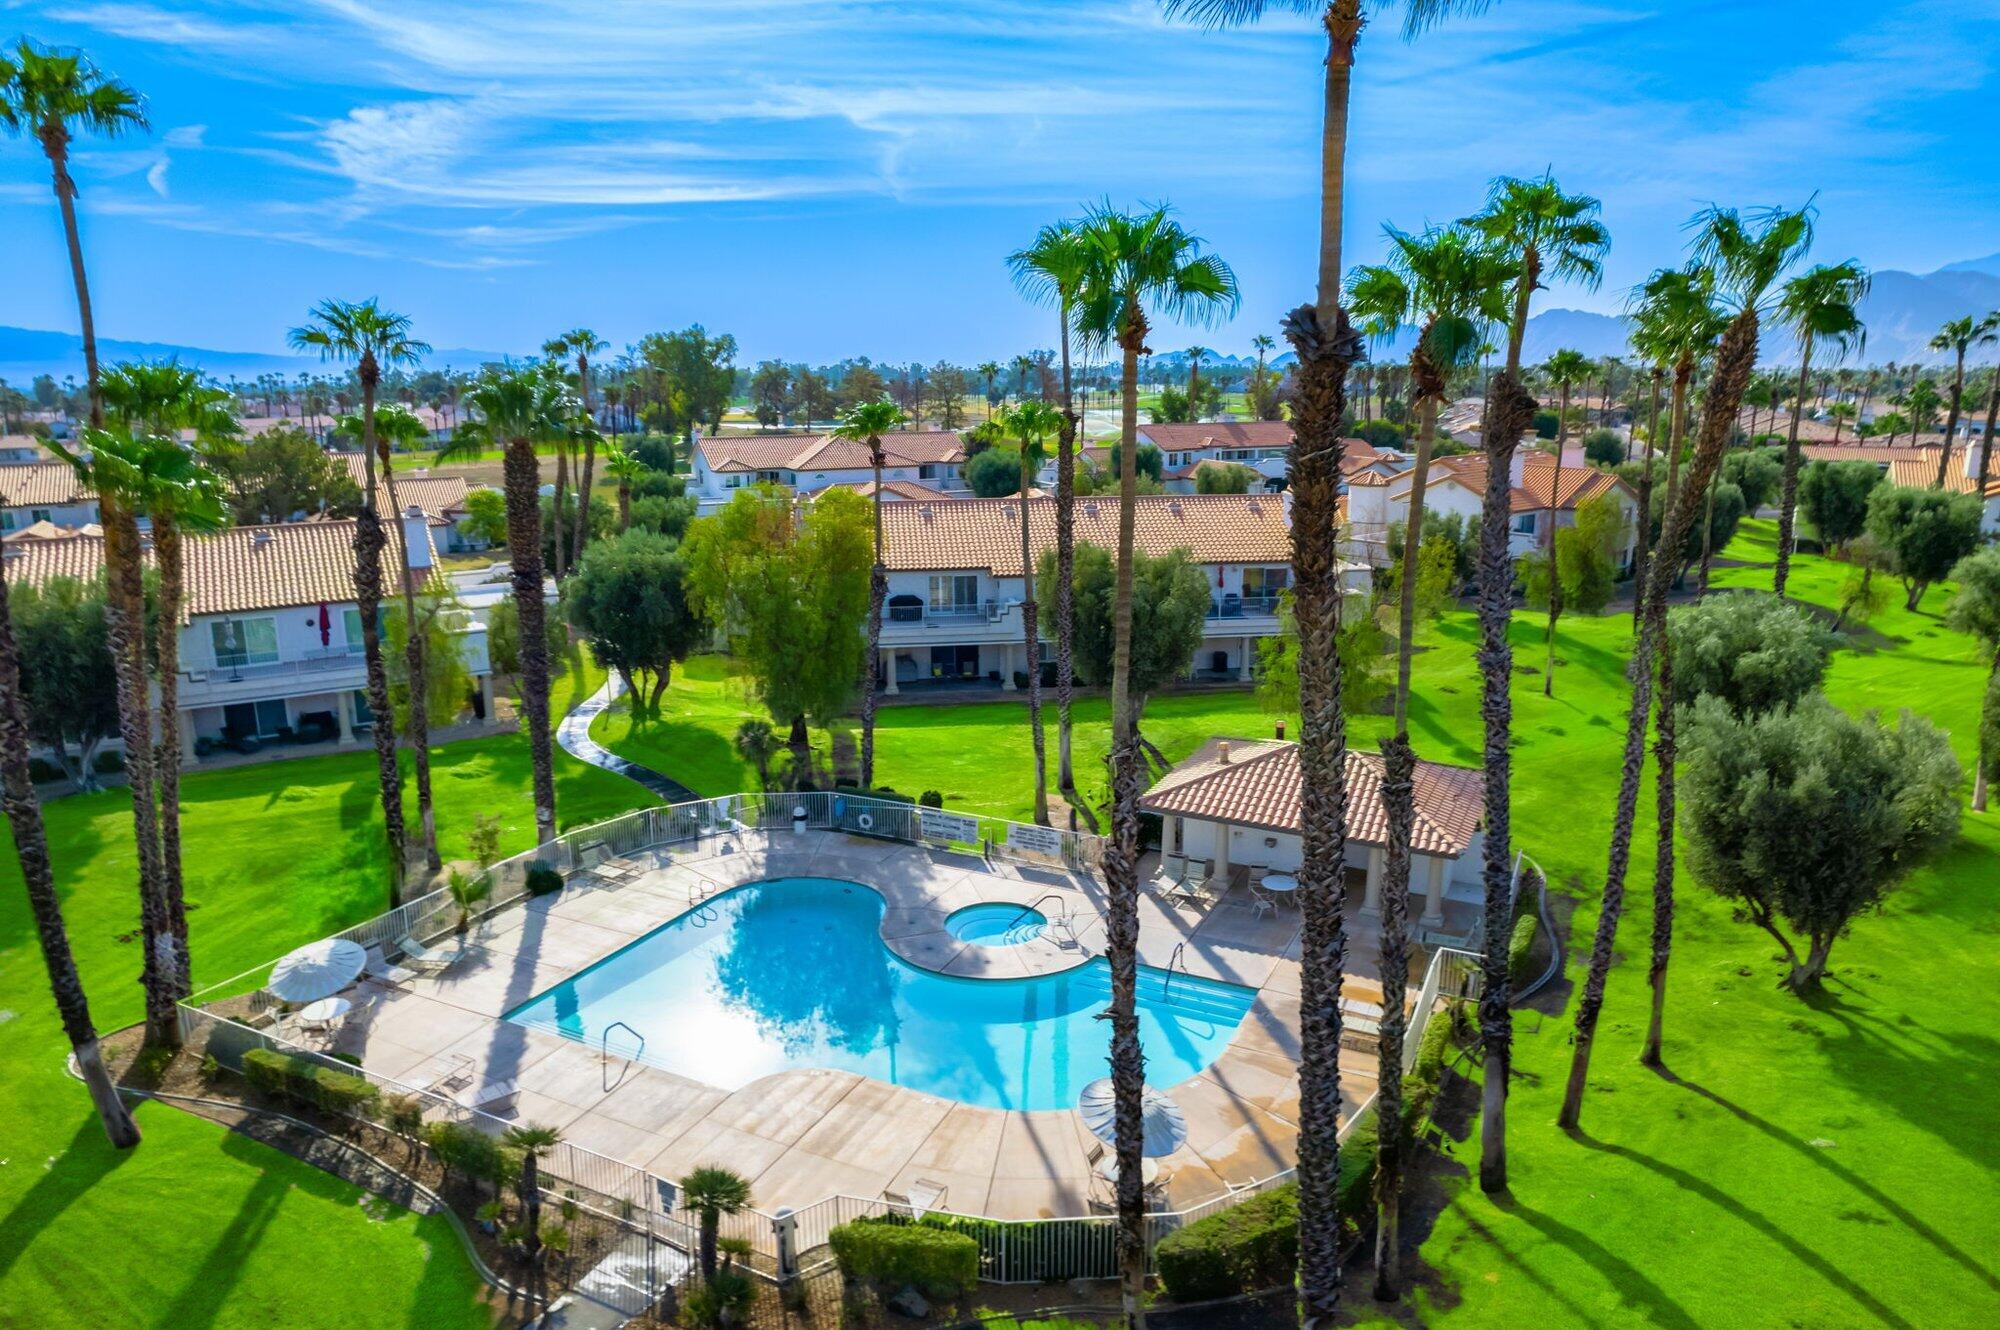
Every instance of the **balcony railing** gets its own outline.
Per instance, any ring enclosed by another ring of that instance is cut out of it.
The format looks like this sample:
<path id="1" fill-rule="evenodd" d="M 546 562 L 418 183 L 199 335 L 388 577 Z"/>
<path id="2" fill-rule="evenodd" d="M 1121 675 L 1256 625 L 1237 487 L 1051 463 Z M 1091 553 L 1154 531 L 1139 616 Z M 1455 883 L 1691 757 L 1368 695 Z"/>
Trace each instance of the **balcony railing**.
<path id="1" fill-rule="evenodd" d="M 1231 593 L 1212 599 L 1207 618 L 1211 620 L 1253 617 L 1269 617 L 1277 614 L 1279 605 L 1279 595 L 1275 593 L 1267 594 L 1244 595 Z"/>
<path id="2" fill-rule="evenodd" d="M 269 662 L 228 663 L 223 661 L 191 662 L 182 672 L 188 682 L 236 682 L 325 673 L 362 665 L 364 659 L 359 651 L 350 653 L 345 647 L 313 651 L 292 659 Z"/>
<path id="3" fill-rule="evenodd" d="M 989 599 L 975 602 L 956 602 L 947 606 L 936 607 L 922 604 L 890 604 L 885 607 L 885 622 L 892 624 L 936 624 L 942 626 L 962 626 L 1000 621 L 1017 609 L 1018 602 Z"/>

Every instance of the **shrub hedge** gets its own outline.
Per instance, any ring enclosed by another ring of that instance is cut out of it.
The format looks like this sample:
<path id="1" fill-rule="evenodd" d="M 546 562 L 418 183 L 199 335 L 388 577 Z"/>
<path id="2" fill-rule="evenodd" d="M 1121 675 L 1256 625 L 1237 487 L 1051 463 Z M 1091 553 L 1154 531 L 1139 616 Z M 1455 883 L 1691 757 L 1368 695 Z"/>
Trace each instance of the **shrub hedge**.
<path id="1" fill-rule="evenodd" d="M 437 1157 L 441 1166 L 448 1171 L 456 1171 L 467 1177 L 499 1185 L 513 1175 L 516 1169 L 509 1152 L 494 1138 L 475 1128 L 448 1121 L 428 1123 L 423 1129 L 423 1139 Z"/>
<path id="2" fill-rule="evenodd" d="M 1531 910 L 1524 910 L 1515 923 L 1510 937 L 1508 952 L 1510 978 L 1515 985 L 1519 985 L 1534 977 L 1530 972 L 1533 962 L 1533 947 L 1539 925 L 1538 916 Z"/>
<path id="3" fill-rule="evenodd" d="M 246 1080 L 260 1092 L 288 1102 L 313 1107 L 325 1112 L 367 1118 L 374 1116 L 380 1089 L 362 1077 L 340 1072 L 299 1056 L 262 1049 L 250 1049 L 243 1054 L 243 1070 Z"/>
<path id="4" fill-rule="evenodd" d="M 1178 1302 L 1198 1302 L 1290 1283 L 1297 1267 L 1297 1184 L 1290 1183 L 1249 1199 L 1169 1234 L 1156 1247 L 1156 1267 L 1166 1292 Z M 1373 1118 L 1358 1125 L 1340 1149 L 1337 1206 L 1344 1233 L 1358 1233 L 1371 1217 L 1373 1177 L 1377 1139 Z"/>
<path id="5" fill-rule="evenodd" d="M 880 1219 L 863 1219 L 834 1227 L 828 1238 L 844 1276 L 893 1290 L 913 1284 L 927 1295 L 942 1299 L 961 1297 L 970 1292 L 978 1279 L 980 1248 L 975 1238 L 931 1225 Z"/>
<path id="6" fill-rule="evenodd" d="M 546 862 L 538 860 L 529 865 L 525 879 L 525 889 L 530 896 L 541 896 L 560 892 L 563 888 L 564 882 L 561 874 Z"/>

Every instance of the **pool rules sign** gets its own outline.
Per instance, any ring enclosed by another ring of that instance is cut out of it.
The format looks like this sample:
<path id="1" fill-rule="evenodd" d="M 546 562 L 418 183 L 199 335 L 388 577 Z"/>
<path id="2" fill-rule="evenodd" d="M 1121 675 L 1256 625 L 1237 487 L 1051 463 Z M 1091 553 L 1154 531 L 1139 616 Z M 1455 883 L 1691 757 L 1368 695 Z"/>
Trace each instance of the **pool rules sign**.
<path id="1" fill-rule="evenodd" d="M 920 811 L 921 834 L 925 840 L 947 843 L 977 845 L 980 839 L 978 818 L 945 812 L 935 809 L 925 808 Z"/>

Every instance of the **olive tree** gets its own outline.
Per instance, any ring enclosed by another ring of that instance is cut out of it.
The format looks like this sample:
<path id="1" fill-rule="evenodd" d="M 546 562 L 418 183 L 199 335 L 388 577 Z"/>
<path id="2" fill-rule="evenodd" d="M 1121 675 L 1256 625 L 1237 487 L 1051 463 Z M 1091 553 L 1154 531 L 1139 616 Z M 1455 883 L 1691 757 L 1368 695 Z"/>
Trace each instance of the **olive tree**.
<path id="1" fill-rule="evenodd" d="M 1740 718 L 1792 705 L 1819 686 L 1827 667 L 1831 635 L 1804 612 L 1771 594 L 1747 593 L 1715 597 L 1672 609 L 1668 622 L 1677 698 L 1690 704 L 1702 696 L 1718 697 Z"/>
<path id="2" fill-rule="evenodd" d="M 1956 836 L 1960 814 L 1957 790 L 1963 774 L 1943 731 L 1907 710 L 1893 729 L 1873 716 L 1852 717 L 1816 695 L 1791 708 L 1740 718 L 1718 695 L 1697 701 L 1682 729 L 1686 759 L 1679 786 L 1692 873 L 1704 886 L 1738 905 L 1739 916 L 1775 938 L 1791 967 L 1784 981 L 1795 993 L 1818 988 L 1832 947 L 1857 915 L 1874 908 L 1921 861 Z"/>
<path id="3" fill-rule="evenodd" d="M 1977 638 L 1989 664 L 1982 705 L 1972 807 L 1976 811 L 1986 810 L 1988 784 L 2000 779 L 2000 550 L 1990 546 L 1961 560 L 1952 570 L 1951 577 L 1959 589 L 1946 615 L 1948 625 Z"/>
<path id="4" fill-rule="evenodd" d="M 1948 576 L 1956 564 L 1978 546 L 1981 504 L 1977 496 L 1923 488 L 1883 485 L 1871 492 L 1865 528 L 1887 554 L 1906 591 L 1906 608 L 1915 611 L 1929 585 Z"/>
<path id="5" fill-rule="evenodd" d="M 563 588 L 563 612 L 570 625 L 589 643 L 598 663 L 619 673 L 631 698 L 635 717 L 655 716 L 675 665 L 704 644 L 708 627 L 688 602 L 685 564 L 674 540 L 635 527 L 611 539 L 592 542 Z"/>

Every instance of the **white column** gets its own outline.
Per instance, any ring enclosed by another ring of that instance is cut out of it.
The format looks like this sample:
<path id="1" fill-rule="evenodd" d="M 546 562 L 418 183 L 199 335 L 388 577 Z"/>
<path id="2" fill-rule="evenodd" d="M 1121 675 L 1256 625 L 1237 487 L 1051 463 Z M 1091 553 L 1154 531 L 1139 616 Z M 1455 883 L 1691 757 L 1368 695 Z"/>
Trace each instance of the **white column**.
<path id="1" fill-rule="evenodd" d="M 1425 891 L 1425 908 L 1419 922 L 1425 925 L 1437 925 L 1443 922 L 1442 906 L 1444 889 L 1446 862 L 1442 857 L 1422 856 L 1429 867 Z"/>
<path id="2" fill-rule="evenodd" d="M 1003 691 L 1015 691 L 1014 674 L 1014 665 L 1017 649 L 1012 643 L 1006 645 L 1001 657 L 1001 684 Z"/>
<path id="3" fill-rule="evenodd" d="M 491 673 L 479 676 L 479 686 L 484 722 L 489 725 L 496 723 L 497 718 L 495 712 L 493 682 Z"/>
<path id="4" fill-rule="evenodd" d="M 1242 661 L 1241 677 L 1247 681 L 1254 681 L 1256 657 L 1255 645 L 1256 639 L 1252 637 L 1246 636 L 1241 639 Z"/>
<path id="5" fill-rule="evenodd" d="M 196 735 L 190 711 L 182 710 L 177 715 L 178 736 L 183 763 L 191 764 L 197 761 L 196 747 Z"/>
<path id="6" fill-rule="evenodd" d="M 1379 887 L 1383 858 L 1383 851 L 1381 847 L 1368 847 L 1365 871 L 1364 899 L 1361 912 L 1370 915 L 1379 914 Z"/>
<path id="7" fill-rule="evenodd" d="M 338 729 L 338 743 L 344 746 L 353 744 L 354 738 L 351 717 L 353 702 L 352 693 L 344 692 L 337 695 L 335 713 Z"/>
<path id="8" fill-rule="evenodd" d="M 1216 823 L 1216 838 L 1217 846 L 1215 878 L 1226 885 L 1230 869 L 1230 847 L 1232 835 L 1232 827 L 1226 823 Z"/>
<path id="9" fill-rule="evenodd" d="M 899 691 L 895 662 L 895 652 L 893 648 L 883 648 L 881 654 L 885 683 L 884 692 L 888 695 L 897 695 Z"/>

